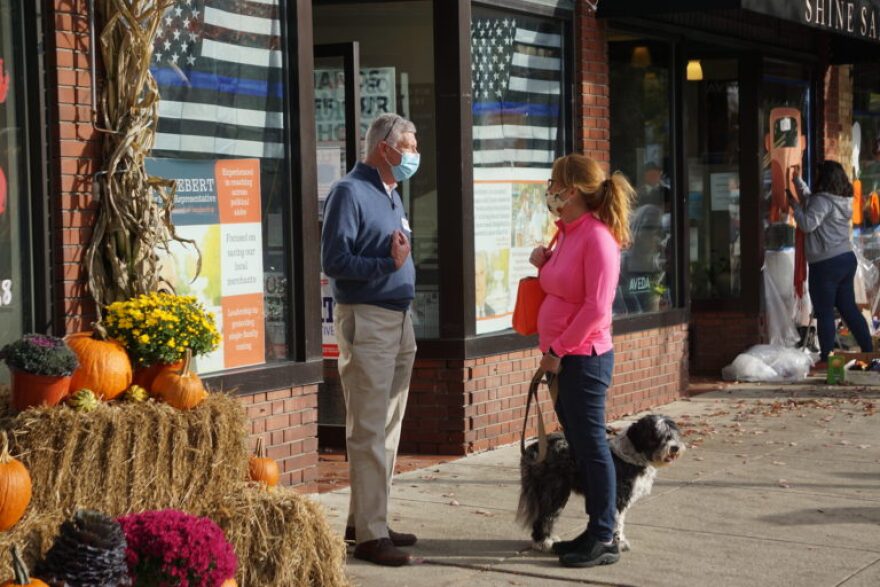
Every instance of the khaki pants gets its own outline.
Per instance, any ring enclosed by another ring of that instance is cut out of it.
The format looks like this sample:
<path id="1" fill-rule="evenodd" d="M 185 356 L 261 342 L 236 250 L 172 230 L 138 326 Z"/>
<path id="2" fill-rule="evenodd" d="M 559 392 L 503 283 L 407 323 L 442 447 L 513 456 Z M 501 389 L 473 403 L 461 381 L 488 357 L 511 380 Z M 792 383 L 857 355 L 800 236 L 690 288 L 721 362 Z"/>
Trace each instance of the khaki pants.
<path id="1" fill-rule="evenodd" d="M 335 329 L 340 353 L 338 363 L 346 406 L 346 438 L 350 472 L 351 492 L 348 526 L 355 526 L 358 543 L 388 537 L 387 514 L 391 483 L 416 349 L 415 337 L 410 314 L 364 304 L 336 304 Z"/>

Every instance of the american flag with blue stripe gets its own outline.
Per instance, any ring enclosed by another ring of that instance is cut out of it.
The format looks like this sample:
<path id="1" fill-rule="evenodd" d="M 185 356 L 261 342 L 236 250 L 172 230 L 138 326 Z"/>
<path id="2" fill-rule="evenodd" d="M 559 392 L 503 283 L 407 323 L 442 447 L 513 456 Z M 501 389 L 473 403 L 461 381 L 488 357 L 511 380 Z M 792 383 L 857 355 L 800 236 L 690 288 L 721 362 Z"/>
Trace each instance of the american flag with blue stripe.
<path id="1" fill-rule="evenodd" d="M 480 17 L 473 20 L 471 26 L 474 162 L 476 167 L 549 167 L 562 150 L 561 121 L 562 78 L 563 69 L 561 28 L 551 22 L 521 17 Z"/>
<path id="2" fill-rule="evenodd" d="M 160 88 L 159 122 L 152 154 L 158 157 L 190 157 L 201 154 L 235 157 L 280 158 L 284 156 L 283 69 L 279 0 L 178 0 L 166 12 L 156 38 L 151 71 Z"/>

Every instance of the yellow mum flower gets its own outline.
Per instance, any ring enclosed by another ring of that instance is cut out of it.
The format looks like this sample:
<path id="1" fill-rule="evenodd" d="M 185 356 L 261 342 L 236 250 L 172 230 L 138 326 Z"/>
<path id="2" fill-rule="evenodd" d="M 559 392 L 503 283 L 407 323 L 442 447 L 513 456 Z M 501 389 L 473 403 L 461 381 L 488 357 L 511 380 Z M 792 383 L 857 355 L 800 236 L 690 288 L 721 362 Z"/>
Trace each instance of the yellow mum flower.
<path id="1" fill-rule="evenodd" d="M 142 334 L 139 339 L 141 343 L 149 343 L 150 339 L 149 335 L 146 334 Z"/>

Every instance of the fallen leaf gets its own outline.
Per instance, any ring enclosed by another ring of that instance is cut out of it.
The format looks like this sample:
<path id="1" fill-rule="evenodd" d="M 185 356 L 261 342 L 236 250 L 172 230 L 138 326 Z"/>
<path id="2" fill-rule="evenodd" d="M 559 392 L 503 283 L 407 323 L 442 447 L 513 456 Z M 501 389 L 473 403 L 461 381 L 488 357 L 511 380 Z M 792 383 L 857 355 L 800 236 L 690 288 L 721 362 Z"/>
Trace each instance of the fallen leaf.
<path id="1" fill-rule="evenodd" d="M 775 465 L 779 466 L 783 466 L 787 463 L 780 461 L 773 461 L 772 464 Z"/>
<path id="2" fill-rule="evenodd" d="M 784 488 L 790 488 L 790 485 L 788 481 L 784 479 L 780 479 L 777 483 L 779 487 Z"/>
<path id="3" fill-rule="evenodd" d="M 448 505 L 453 506 L 458 506 L 461 504 L 456 500 L 451 500 L 448 504 Z"/>
<path id="4" fill-rule="evenodd" d="M 487 517 L 491 517 L 494 515 L 490 512 L 485 510 L 475 510 L 474 513 Z"/>

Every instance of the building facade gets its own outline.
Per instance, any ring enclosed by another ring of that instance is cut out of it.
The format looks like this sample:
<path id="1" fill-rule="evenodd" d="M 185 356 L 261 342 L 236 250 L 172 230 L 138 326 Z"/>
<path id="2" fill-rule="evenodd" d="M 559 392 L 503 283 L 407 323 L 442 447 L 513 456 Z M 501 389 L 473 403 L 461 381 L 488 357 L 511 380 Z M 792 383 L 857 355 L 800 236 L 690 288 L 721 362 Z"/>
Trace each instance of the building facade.
<path id="1" fill-rule="evenodd" d="M 365 129 L 380 112 L 397 111 L 416 122 L 422 159 L 419 174 L 402 189 L 411 225 L 418 286 L 413 308 L 419 345 L 401 447 L 405 451 L 460 455 L 516 441 L 522 424 L 527 385 L 539 361 L 535 340 L 509 330 L 517 280 L 528 273 L 527 251 L 553 233 L 542 199 L 553 158 L 576 149 L 627 175 L 638 189 L 631 248 L 624 252 L 614 322 L 616 367 L 608 414 L 618 416 L 673 401 L 687 388 L 689 373 L 712 373 L 765 335 L 762 268 L 767 251 L 784 250 L 793 233 L 770 209 L 773 161 L 796 148 L 806 170 L 825 157 L 848 161 L 853 153 L 853 122 L 861 121 L 860 153 L 877 137 L 880 84 L 874 2 L 798 3 L 746 0 L 707 2 L 600 2 L 556 0 L 414 0 L 365 2 L 289 0 L 198 0 L 174 4 L 158 32 L 150 65 L 162 97 L 150 173 L 178 180 L 179 205 L 174 221 L 206 251 L 220 251 L 195 282 L 185 250 L 166 265 L 183 290 L 200 296 L 221 315 L 227 341 L 251 340 L 198 365 L 209 384 L 237 395 L 248 411 L 252 435 L 263 437 L 289 484 L 314 489 L 319 445 L 340 445 L 344 415 L 334 356 L 333 304 L 321 277 L 318 246 L 322 203 L 331 184 L 358 159 Z M 0 1 L 0 342 L 34 330 L 61 334 L 88 329 L 95 316 L 82 257 L 95 217 L 94 182 L 102 168 L 100 105 L 95 103 L 105 71 L 92 52 L 102 21 L 86 0 Z M 218 173 L 258 169 L 253 214 L 247 225 L 206 220 L 188 203 L 227 197 L 211 186 Z M 255 243 L 235 250 L 241 264 L 223 265 L 224 248 L 210 238 Z M 223 290 L 223 271 L 235 276 L 236 289 Z M 249 304 L 228 312 L 228 300 L 239 296 Z M 244 307 L 256 319 L 236 321 Z"/>

